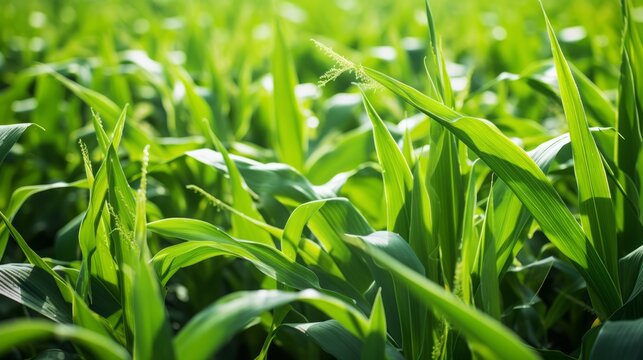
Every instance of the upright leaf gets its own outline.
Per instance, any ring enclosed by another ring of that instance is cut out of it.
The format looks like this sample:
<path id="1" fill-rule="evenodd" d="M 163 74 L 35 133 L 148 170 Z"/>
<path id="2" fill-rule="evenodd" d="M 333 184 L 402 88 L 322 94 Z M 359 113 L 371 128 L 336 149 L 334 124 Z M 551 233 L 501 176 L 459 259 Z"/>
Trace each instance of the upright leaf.
<path id="1" fill-rule="evenodd" d="M 398 233 L 408 239 L 410 220 L 410 208 L 411 204 L 410 197 L 413 186 L 413 177 L 404 156 L 382 120 L 376 112 L 365 94 L 363 94 L 363 100 L 366 111 L 373 125 L 373 135 L 378 158 L 382 171 L 382 177 L 383 177 L 387 209 L 387 227 L 389 231 Z"/>
<path id="2" fill-rule="evenodd" d="M 543 173 L 528 155 L 487 120 L 479 119 L 465 116 L 445 106 L 421 93 L 415 89 L 375 70 L 365 67 L 359 67 L 360 71 L 396 94 L 413 106 L 441 124 L 481 158 L 505 182 L 532 214 L 552 243 L 571 259 L 587 281 L 597 310 L 601 317 L 606 317 L 618 308 L 621 304 L 620 292 L 602 260 L 591 243 L 587 240 L 583 231 Z"/>
<path id="3" fill-rule="evenodd" d="M 586 116 L 577 87 L 568 64 L 557 41 L 555 33 L 543 9 L 549 36 L 564 109 L 567 120 L 571 140 L 575 174 L 578 187 L 581 222 L 589 241 L 593 244 L 614 280 L 618 279 L 618 261 L 616 235 L 615 216 L 607 177 L 598 148 L 590 132 Z"/>
<path id="4" fill-rule="evenodd" d="M 400 285 L 409 290 L 413 296 L 447 320 L 451 326 L 463 333 L 478 352 L 487 358 L 508 359 L 534 359 L 538 358 L 531 350 L 522 343 L 518 337 L 502 325 L 484 314 L 464 304 L 456 297 L 437 284 L 429 281 L 422 275 L 406 265 L 400 259 L 396 259 L 384 251 L 369 243 L 364 238 L 348 236 L 346 240 L 372 258 L 398 281 Z"/>
<path id="5" fill-rule="evenodd" d="M 281 161 L 292 166 L 299 171 L 303 170 L 308 144 L 305 122 L 299 108 L 295 94 L 295 87 L 297 80 L 293 62 L 289 50 L 286 45 L 280 23 L 275 21 L 274 31 L 275 35 L 275 46 L 273 51 L 272 68 L 274 99 L 274 147 Z"/>
<path id="6" fill-rule="evenodd" d="M 149 155 L 146 147 L 144 151 L 141 182 L 136 198 L 136 205 L 134 235 L 134 241 L 140 250 L 137 262 L 131 291 L 133 292 L 132 298 L 134 317 L 133 321 L 134 337 L 134 359 L 166 359 L 170 360 L 176 357 L 172 342 L 172 333 L 170 328 L 168 316 L 165 310 L 164 298 L 159 285 L 159 281 L 149 261 L 150 256 L 147 241 L 146 201 L 147 179 L 147 170 Z"/>
<path id="7" fill-rule="evenodd" d="M 221 153 L 225 162 L 230 179 L 232 195 L 232 203 L 233 207 L 248 216 L 260 221 L 265 221 L 255 206 L 250 191 L 236 165 L 219 139 L 206 124 L 212 141 L 217 151 Z M 270 245 L 274 245 L 273 241 L 268 233 L 258 228 L 240 216 L 232 214 L 232 224 L 234 233 L 237 237 L 254 241 Z"/>

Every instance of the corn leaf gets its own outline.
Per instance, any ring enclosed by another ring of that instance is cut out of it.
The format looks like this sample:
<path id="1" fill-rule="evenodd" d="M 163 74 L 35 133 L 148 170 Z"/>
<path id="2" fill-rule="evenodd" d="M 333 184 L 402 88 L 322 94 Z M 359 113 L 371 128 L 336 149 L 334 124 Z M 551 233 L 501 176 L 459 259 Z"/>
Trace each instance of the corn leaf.
<path id="1" fill-rule="evenodd" d="M 188 241 L 201 241 L 217 250 L 226 252 L 227 254 L 241 257 L 253 263 L 261 272 L 287 285 L 297 289 L 314 288 L 319 288 L 318 278 L 311 271 L 287 258 L 281 253 L 273 248 L 266 245 L 254 242 L 234 239 L 214 226 L 202 221 L 190 219 L 170 219 L 158 220 L 147 225 L 149 230 L 165 237 L 177 238 Z"/>
<path id="2" fill-rule="evenodd" d="M 296 74 L 289 50 L 286 45 L 280 23 L 275 21 L 274 29 L 275 37 L 275 47 L 273 52 L 272 65 L 274 100 L 274 147 L 281 161 L 292 166 L 299 171 L 303 170 L 308 144 L 305 122 L 299 108 L 295 94 L 295 86 L 297 82 Z"/>
<path id="3" fill-rule="evenodd" d="M 274 290 L 261 290 L 257 291 L 239 292 L 228 295 L 200 312 L 180 331 L 173 341 L 180 359 L 206 359 L 215 354 L 217 350 L 252 321 L 266 311 L 297 301 L 309 303 L 338 321 L 353 335 L 362 339 L 368 331 L 368 321 L 365 316 L 350 305 L 339 300 L 322 294 L 313 290 L 307 290 L 297 293 Z"/>
<path id="4" fill-rule="evenodd" d="M 129 359 L 130 357 L 126 350 L 117 343 L 105 336 L 82 327 L 69 325 L 57 324 L 41 320 L 17 320 L 0 323 L 0 336 L 3 340 L 0 344 L 0 355 L 4 354 L 14 347 L 38 341 L 42 341 L 50 339 L 67 340 L 85 349 L 97 359 L 106 360 L 116 360 Z"/>
<path id="5" fill-rule="evenodd" d="M 468 117 L 448 108 L 414 89 L 386 75 L 366 67 L 361 67 L 364 73 L 396 94 L 410 104 L 428 115 L 441 124 L 473 151 L 505 182 L 532 214 L 552 243 L 560 249 L 577 267 L 586 280 L 593 294 L 593 301 L 601 317 L 606 317 L 622 305 L 618 288 L 596 250 L 587 239 L 583 231 L 543 173 L 524 151 L 505 136 L 494 126 L 486 120 Z"/>
<path id="6" fill-rule="evenodd" d="M 373 125 L 373 136 L 379 162 L 382 169 L 387 209 L 387 230 L 398 233 L 408 239 L 410 220 L 410 210 L 408 204 L 410 204 L 410 195 L 412 191 L 413 183 L 413 177 L 406 161 L 401 151 L 382 120 L 376 112 L 365 94 L 363 94 L 363 100 L 366 111 Z"/>
<path id="7" fill-rule="evenodd" d="M 598 148 L 591 134 L 579 92 L 570 69 L 559 45 L 554 31 L 545 13 L 546 22 L 559 84 L 563 106 L 567 120 L 571 140 L 575 174 L 578 188 L 581 218 L 581 223 L 589 240 L 593 245 L 614 280 L 618 279 L 618 273 L 615 216 L 607 177 Z M 620 297 L 620 293 L 614 294 Z"/>
<path id="8" fill-rule="evenodd" d="M 37 312 L 58 323 L 72 323 L 72 318 L 71 305 L 63 297 L 54 280 L 43 270 L 30 264 L 12 264 L 0 264 L 0 294 Z"/>
<path id="9" fill-rule="evenodd" d="M 536 355 L 520 341 L 518 337 L 499 323 L 487 316 L 462 303 L 459 299 L 435 283 L 429 281 L 419 273 L 380 249 L 367 242 L 365 238 L 347 236 L 346 240 L 372 258 L 395 278 L 419 300 L 434 311 L 442 316 L 456 329 L 464 334 L 477 351 L 485 357 L 501 359 L 514 359 L 518 357 L 522 359 L 538 359 Z"/>
<path id="10" fill-rule="evenodd" d="M 24 124 L 4 125 L 0 125 L 0 166 L 9 152 L 11 148 L 17 141 L 22 134 L 31 124 L 26 123 Z"/>

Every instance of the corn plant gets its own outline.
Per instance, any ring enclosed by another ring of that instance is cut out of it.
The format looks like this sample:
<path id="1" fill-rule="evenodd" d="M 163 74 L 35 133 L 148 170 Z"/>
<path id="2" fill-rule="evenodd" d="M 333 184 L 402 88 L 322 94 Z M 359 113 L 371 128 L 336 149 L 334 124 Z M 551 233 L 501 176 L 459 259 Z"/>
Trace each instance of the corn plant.
<path id="1" fill-rule="evenodd" d="M 589 2 L 560 5 L 529 3 L 539 14 L 518 13 L 539 29 L 534 47 L 507 33 L 490 11 L 480 15 L 475 1 L 452 6 L 413 1 L 333 4 L 322 2 L 265 2 L 248 0 L 211 5 L 201 1 L 97 4 L 76 1 L 59 11 L 11 2 L 0 7 L 17 18 L 14 34 L 38 33 L 29 47 L 18 50 L 20 36 L 0 40 L 0 115 L 16 120 L 0 126 L 0 340 L 0 354 L 10 358 L 193 359 L 225 358 L 454 359 L 563 359 L 640 358 L 643 354 L 643 252 L 640 215 L 642 79 L 641 7 L 628 0 L 608 5 Z M 497 43 L 482 41 L 470 49 L 455 33 L 475 35 L 478 30 L 453 28 L 444 18 L 458 6 L 464 20 L 487 19 Z M 589 50 L 576 43 L 582 26 L 558 31 L 555 24 L 575 10 L 585 28 L 593 25 L 592 15 L 611 19 L 601 28 L 614 34 L 591 37 L 602 46 Z M 377 24 L 390 25 L 387 31 L 351 27 L 349 20 L 359 10 Z M 394 43 L 356 52 L 350 45 L 372 43 L 373 39 Z M 83 37 L 99 39 L 93 56 L 82 50 Z M 590 61 L 593 55 L 606 61 L 594 68 L 567 59 Z M 468 64 L 456 64 L 449 47 L 459 48 Z M 105 15 L 97 24 L 82 17 L 99 11 Z M 55 15 L 61 16 L 59 30 L 46 23 Z M 326 23 L 316 25 L 314 15 L 329 15 Z M 301 37 L 300 28 L 313 34 L 312 42 Z M 133 20 L 129 27 L 114 26 L 124 20 Z M 39 49 L 40 40 L 53 48 Z"/>

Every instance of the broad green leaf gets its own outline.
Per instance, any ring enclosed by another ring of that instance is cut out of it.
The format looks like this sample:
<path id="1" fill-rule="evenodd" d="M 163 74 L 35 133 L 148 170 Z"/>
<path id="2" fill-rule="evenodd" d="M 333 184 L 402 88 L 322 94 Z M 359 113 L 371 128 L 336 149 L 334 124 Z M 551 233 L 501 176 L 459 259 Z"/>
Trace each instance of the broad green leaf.
<path id="1" fill-rule="evenodd" d="M 259 196 L 259 201 L 263 206 L 264 213 L 267 221 L 273 224 L 285 223 L 290 213 L 286 207 L 295 207 L 303 203 L 322 198 L 304 176 L 288 165 L 277 163 L 269 163 L 265 164 L 239 156 L 229 155 L 235 163 L 245 182 L 252 191 Z M 213 167 L 222 172 L 228 172 L 222 154 L 209 149 L 201 149 L 187 152 L 187 155 L 202 163 Z"/>
<path id="2" fill-rule="evenodd" d="M 420 260 L 426 272 L 427 277 L 433 281 L 438 281 L 439 273 L 439 258 L 435 255 L 439 253 L 438 242 L 433 231 L 433 216 L 431 209 L 429 196 L 424 175 L 425 171 L 422 161 L 417 161 L 413 173 L 413 189 L 410 208 L 411 213 L 409 235 L 409 244 Z"/>
<path id="3" fill-rule="evenodd" d="M 149 230 L 165 237 L 177 238 L 188 241 L 201 241 L 216 249 L 235 256 L 241 257 L 253 263 L 263 273 L 287 285 L 297 289 L 319 288 L 319 282 L 314 273 L 297 263 L 285 257 L 282 253 L 270 246 L 254 242 L 234 239 L 213 225 L 199 220 L 174 218 L 176 219 L 165 219 L 153 222 L 147 225 Z"/>
<path id="4" fill-rule="evenodd" d="M 78 237 L 82 258 L 81 272 L 76 287 L 82 298 L 91 296 L 89 280 L 91 275 L 95 275 L 107 283 L 117 285 L 117 279 L 116 264 L 112 257 L 108 235 L 109 214 L 106 208 L 106 202 L 108 189 L 107 160 L 105 158 L 94 178 L 91 173 L 91 169 L 87 169 L 88 182 L 92 183 L 89 194 L 89 205 L 80 225 Z"/>
<path id="5" fill-rule="evenodd" d="M 493 195 L 491 192 L 488 198 L 486 211 L 484 220 L 482 227 L 481 239 L 479 241 L 479 268 L 480 306 L 478 306 L 488 314 L 497 320 L 501 319 L 502 301 L 496 264 L 496 251 L 495 240 L 492 233 L 488 231 L 487 221 L 493 222 L 495 218 L 495 210 L 493 200 Z"/>
<path id="6" fill-rule="evenodd" d="M 621 280 L 621 287 L 625 302 L 623 306 L 609 319 L 612 320 L 629 320 L 639 318 L 643 316 L 643 245 L 621 259 L 619 264 Z"/>
<path id="7" fill-rule="evenodd" d="M 4 354 L 14 347 L 36 342 L 50 339 L 63 340 L 68 340 L 86 350 L 97 359 L 106 360 L 114 360 L 131 359 L 126 350 L 117 343 L 105 336 L 82 327 L 62 324 L 57 324 L 41 320 L 16 320 L 0 323 L 0 336 L 3 340 L 0 344 L 0 355 Z"/>
<path id="8" fill-rule="evenodd" d="M 133 265 L 135 272 L 131 291 L 134 293 L 132 297 L 134 318 L 134 344 L 133 349 L 134 359 L 176 359 L 172 342 L 172 334 L 169 322 L 169 317 L 165 310 L 164 296 L 161 291 L 155 271 L 148 262 L 150 255 L 147 240 L 146 202 L 147 180 L 147 171 L 149 155 L 146 147 L 144 151 L 140 188 L 137 192 L 134 233 L 134 241 L 140 250 L 138 263 Z"/>
<path id="9" fill-rule="evenodd" d="M 368 126 L 363 126 L 356 129 L 340 134 L 326 136 L 322 143 L 318 144 L 307 160 L 306 165 L 306 177 L 314 184 L 321 184 L 329 181 L 335 176 L 340 173 L 353 170 L 362 164 L 371 160 L 374 149 L 372 135 L 372 131 Z"/>
<path id="10" fill-rule="evenodd" d="M 206 124 L 212 141 L 217 151 L 222 155 L 225 162 L 230 179 L 232 196 L 232 206 L 239 211 L 250 217 L 263 222 L 264 220 L 262 216 L 257 210 L 255 206 L 250 192 L 236 165 L 221 142 Z M 232 223 L 234 235 L 240 238 L 262 243 L 273 246 L 274 244 L 269 234 L 250 223 L 241 217 L 232 214 Z"/>
<path id="11" fill-rule="evenodd" d="M 105 120 L 109 129 L 115 129 L 120 118 L 122 120 L 122 112 L 118 105 L 113 102 L 102 94 L 91 89 L 85 87 L 63 76 L 52 69 L 48 72 L 83 101 L 88 105 L 95 109 Z M 130 151 L 130 156 L 134 159 L 138 159 L 138 155 L 146 145 L 150 145 L 152 153 L 160 158 L 164 158 L 165 152 L 141 127 L 134 125 L 130 122 L 125 121 L 124 125 L 127 136 L 125 139 L 126 147 Z"/>
<path id="12" fill-rule="evenodd" d="M 304 323 L 288 323 L 281 326 L 291 328 L 302 333 L 311 338 L 326 352 L 335 358 L 341 360 L 353 360 L 359 358 L 362 350 L 362 344 L 359 339 L 345 329 L 335 320 L 327 320 L 322 322 Z"/>
<path id="13" fill-rule="evenodd" d="M 401 151 L 382 120 L 376 112 L 365 94 L 363 94 L 363 100 L 365 108 L 373 126 L 373 136 L 378 158 L 382 171 L 387 208 L 387 230 L 399 233 L 404 237 L 408 237 L 410 221 L 410 195 L 412 191 L 413 183 L 413 177 Z"/>
<path id="14" fill-rule="evenodd" d="M 172 344 L 172 333 L 170 328 L 168 315 L 166 314 L 163 295 L 160 290 L 158 281 L 156 274 L 147 262 L 141 261 L 137 270 L 133 283 L 133 293 L 132 298 L 134 310 L 134 359 L 174 359 L 176 356 Z"/>
<path id="15" fill-rule="evenodd" d="M 345 278 L 357 289 L 362 291 L 366 289 L 372 281 L 365 263 L 343 242 L 342 237 L 344 233 L 365 234 L 372 232 L 372 228 L 360 213 L 345 198 L 331 198 L 327 199 L 311 201 L 301 205 L 294 210 L 288 221 L 287 229 L 284 233 L 285 239 L 284 244 L 291 243 L 293 247 L 296 241 L 300 239 L 296 236 L 302 233 L 304 224 L 308 226 L 319 242 L 324 251 L 330 255 Z M 331 269 L 335 268 L 331 262 L 322 266 Z"/>
<path id="16" fill-rule="evenodd" d="M 203 121 L 205 120 L 209 124 L 213 124 L 213 128 L 218 137 L 227 143 L 230 139 L 231 134 L 227 120 L 223 118 L 215 117 L 210 106 L 206 100 L 198 94 L 197 86 L 187 71 L 181 67 L 173 65 L 167 66 L 173 77 L 180 81 L 185 89 L 187 100 L 192 116 L 202 134 L 206 139 L 210 139 L 208 128 Z"/>
<path id="17" fill-rule="evenodd" d="M 112 253 L 116 260 L 119 291 L 124 310 L 124 319 L 127 330 L 133 332 L 128 334 L 128 340 L 133 335 L 135 318 L 136 314 L 134 296 L 134 283 L 137 272 L 139 255 L 141 250 L 135 238 L 136 202 L 134 194 L 125 175 L 114 147 L 110 145 L 105 160 L 107 179 L 106 209 L 103 210 L 103 214 L 109 215 L 109 220 L 105 224 L 109 232 L 108 236 L 113 247 Z M 106 257 L 108 253 L 100 254 Z"/>
<path id="18" fill-rule="evenodd" d="M 0 294 L 37 312 L 59 323 L 72 323 L 71 306 L 62 296 L 54 280 L 43 270 L 30 264 L 2 264 L 0 267 Z"/>
<path id="19" fill-rule="evenodd" d="M 509 189 L 503 181 L 499 180 L 494 183 L 493 187 L 495 210 L 497 214 L 503 214 L 503 216 L 494 218 L 490 228 L 495 239 L 497 255 L 497 270 L 501 275 L 505 271 L 512 261 L 512 252 L 520 236 L 532 217 L 529 212 L 520 201 Z M 570 137 L 568 133 L 564 133 L 539 145 L 527 153 L 543 172 L 547 174 L 551 165 L 557 156 L 570 142 Z M 607 130 L 603 128 L 591 128 L 590 130 L 595 133 Z"/>
<path id="20" fill-rule="evenodd" d="M 352 360 L 360 357 L 360 352 L 363 346 L 360 340 L 343 327 L 340 323 L 335 320 L 327 320 L 327 321 L 308 323 L 291 323 L 283 324 L 282 326 L 291 328 L 301 332 L 307 335 L 325 351 L 336 358 L 342 360 Z M 391 344 L 386 344 L 386 358 L 391 359 L 403 359 L 402 355 Z"/>
<path id="21" fill-rule="evenodd" d="M 615 161 L 618 165 L 618 170 L 622 171 L 623 175 L 619 176 L 619 180 L 624 181 L 628 175 L 633 180 L 640 176 L 637 170 L 637 164 L 640 160 L 641 143 L 643 139 L 642 131 L 643 101 L 643 82 L 641 78 L 640 64 L 643 59 L 643 48 L 640 29 L 633 15 L 633 6 L 630 0 L 622 0 L 621 5 L 624 23 L 618 99 L 618 115 L 616 123 L 617 133 L 614 138 L 615 146 Z M 641 238 L 643 230 L 636 212 L 630 211 L 626 200 L 623 195 L 616 193 L 616 206 L 618 226 L 620 231 L 619 254 L 625 254 L 633 250 L 641 244 L 637 239 Z"/>
<path id="22" fill-rule="evenodd" d="M 593 245 L 614 280 L 618 280 L 618 262 L 615 217 L 611 195 L 606 174 L 598 148 L 591 134 L 579 92 L 569 67 L 556 38 L 555 33 L 543 8 L 543 13 L 545 18 L 555 64 L 564 109 L 568 124 L 574 161 L 574 170 L 578 187 L 581 223 L 589 240 Z M 614 295 L 619 296 L 618 292 Z"/>
<path id="23" fill-rule="evenodd" d="M 307 131 L 304 119 L 300 111 L 295 94 L 295 86 L 297 82 L 296 74 L 289 50 L 286 45 L 279 21 L 275 21 L 274 29 L 275 39 L 272 61 L 272 71 L 274 98 L 273 108 L 274 114 L 273 124 L 274 148 L 281 161 L 301 171 L 305 161 L 308 146 Z"/>
<path id="24" fill-rule="evenodd" d="M 174 339 L 174 344 L 180 359 L 206 359 L 212 356 L 228 341 L 238 332 L 245 328 L 253 320 L 265 312 L 296 301 L 309 303 L 339 322 L 352 334 L 362 340 L 368 330 L 368 321 L 365 316 L 350 305 L 335 298 L 324 295 L 314 290 L 307 290 L 299 292 L 286 292 L 275 290 L 259 290 L 257 291 L 239 292 L 228 295 L 203 310 L 190 320 Z"/>
<path id="25" fill-rule="evenodd" d="M 2 212 L 0 212 L 0 216 L 10 233 L 29 262 L 38 268 L 45 271 L 48 275 L 52 277 L 65 301 L 71 302 L 73 322 L 78 325 L 108 337 L 112 335 L 108 330 L 107 321 L 91 310 L 87 304 L 60 275 L 53 271 L 51 267 L 34 251 L 28 245 L 24 239 Z"/>
<path id="26" fill-rule="evenodd" d="M 32 196 L 43 191 L 55 189 L 74 187 L 77 188 L 86 188 L 88 182 L 81 180 L 72 183 L 60 182 L 42 185 L 33 185 L 21 187 L 15 190 L 12 195 L 6 213 L 7 217 L 12 220 L 26 200 Z M 8 241 L 9 234 L 4 224 L 0 224 L 0 259 L 3 257 L 5 248 Z"/>
<path id="27" fill-rule="evenodd" d="M 423 352 L 428 350 L 427 333 L 430 328 L 425 325 L 428 312 L 425 305 L 411 295 L 408 289 L 401 284 L 397 278 L 393 276 L 387 271 L 379 268 L 377 263 L 372 264 L 373 259 L 368 259 L 371 264 L 371 271 L 377 283 L 382 289 L 388 318 L 386 324 L 390 323 L 392 328 L 399 326 L 400 335 L 396 339 L 394 331 L 392 334 L 396 340 L 401 343 L 406 357 L 416 358 L 422 356 Z M 425 275 L 423 266 L 407 242 L 399 234 L 381 231 L 358 237 L 371 246 L 385 252 L 399 261 L 407 265 L 419 274 Z"/>
<path id="28" fill-rule="evenodd" d="M 643 357 L 643 348 L 640 341 L 643 337 L 643 318 L 634 320 L 612 321 L 606 322 L 601 328 L 596 338 L 591 354 L 590 359 L 604 359 L 608 358 L 627 359 L 639 359 Z"/>
<path id="29" fill-rule="evenodd" d="M 369 331 L 365 338 L 361 358 L 365 360 L 376 359 L 385 359 L 385 349 L 387 332 L 386 327 L 386 317 L 381 295 L 381 288 L 377 293 L 372 309 L 370 318 L 369 319 Z"/>
<path id="30" fill-rule="evenodd" d="M 193 265 L 210 258 L 229 254 L 229 252 L 218 248 L 208 242 L 200 241 L 189 241 L 167 247 L 155 254 L 151 261 L 158 277 L 161 285 L 165 286 L 171 277 L 180 269 Z"/>
<path id="31" fill-rule="evenodd" d="M 0 166 L 4 159 L 9 152 L 11 148 L 17 141 L 24 131 L 33 124 L 27 123 L 22 124 L 6 125 L 0 125 Z"/>
<path id="32" fill-rule="evenodd" d="M 485 120 L 465 116 L 445 106 L 414 89 L 386 75 L 366 67 L 360 67 L 364 73 L 399 96 L 411 105 L 430 116 L 436 121 L 441 124 L 473 151 L 505 182 L 532 214 L 552 243 L 575 264 L 588 283 L 597 312 L 604 318 L 620 307 L 621 301 L 618 288 L 596 250 L 587 239 L 583 231 L 543 173 L 527 154 L 489 122 Z"/>
<path id="33" fill-rule="evenodd" d="M 431 128 L 430 139 L 430 148 L 428 159 L 426 180 L 430 194 L 431 212 L 436 215 L 432 217 L 433 222 L 432 226 L 435 237 L 438 241 L 440 260 L 443 282 L 453 289 L 454 285 L 455 272 L 461 240 L 462 224 L 462 211 L 464 204 L 462 179 L 458 157 L 458 144 L 453 135 L 444 129 L 441 125 L 433 123 Z"/>
<path id="34" fill-rule="evenodd" d="M 349 236 L 345 239 L 365 254 L 373 258 L 375 262 L 385 269 L 420 301 L 440 315 L 452 326 L 466 336 L 470 343 L 478 353 L 487 358 L 508 359 L 538 359 L 534 352 L 523 344 L 518 337 L 502 325 L 486 315 L 464 304 L 456 297 L 435 283 L 429 281 L 421 274 L 406 265 L 400 259 L 396 259 L 361 238 Z"/>
<path id="35" fill-rule="evenodd" d="M 466 189 L 462 229 L 462 245 L 460 265 L 460 284 L 457 284 L 461 287 L 463 301 L 470 306 L 473 302 L 474 293 L 473 282 L 473 276 L 476 272 L 474 266 L 477 260 L 480 237 L 476 228 L 474 218 L 475 210 L 477 202 L 476 181 L 478 176 L 477 172 L 479 161 L 475 161 L 472 165 L 469 173 L 469 177 Z M 437 281 L 437 278 L 429 278 L 430 280 Z"/>

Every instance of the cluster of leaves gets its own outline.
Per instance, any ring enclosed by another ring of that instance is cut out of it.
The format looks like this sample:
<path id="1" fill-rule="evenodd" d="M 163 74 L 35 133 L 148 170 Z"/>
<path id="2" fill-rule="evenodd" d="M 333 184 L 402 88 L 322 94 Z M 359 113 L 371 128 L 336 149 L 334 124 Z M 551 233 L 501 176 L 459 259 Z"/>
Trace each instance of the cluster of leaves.
<path id="1" fill-rule="evenodd" d="M 643 353 L 643 246 L 641 210 L 643 84 L 640 9 L 627 0 L 607 6 L 604 16 L 613 16 L 611 50 L 592 50 L 589 56 L 618 63 L 583 72 L 570 64 L 543 7 L 537 38 L 551 50 L 552 58 L 525 67 L 523 58 L 507 51 L 538 53 L 542 48 L 514 41 L 480 45 L 465 53 L 477 68 L 447 62 L 429 2 L 381 2 L 374 9 L 359 2 L 336 5 L 313 1 L 300 4 L 222 1 L 212 17 L 203 12 L 208 2 L 107 3 L 103 23 L 75 18 L 96 11 L 102 5 L 79 1 L 77 7 L 35 12 L 23 3 L 0 4 L 4 14 L 30 14 L 29 23 L 16 25 L 16 34 L 46 28 L 47 16 L 60 15 L 61 27 L 40 37 L 2 39 L 0 115 L 17 120 L 0 127 L 0 295 L 0 353 L 15 357 L 203 359 L 214 357 L 270 357 L 363 359 L 434 358 L 562 359 L 639 358 Z M 378 31 L 358 28 L 351 34 L 340 14 L 355 14 L 361 6 L 375 23 L 392 21 L 391 47 L 371 47 L 369 57 L 341 45 L 368 41 Z M 329 14 L 328 22 L 308 28 L 336 40 L 306 41 L 307 51 L 288 45 L 285 22 L 315 22 L 305 14 Z M 297 79 L 320 77 L 331 93 L 349 90 L 324 99 L 318 87 Z M 498 76 L 495 67 L 476 62 L 479 56 L 491 56 L 506 66 Z M 108 25 L 129 20 L 134 28 L 111 33 Z M 97 57 L 76 47 L 98 39 Z M 135 19 L 109 9 L 131 9 L 146 17 Z M 422 38 L 403 38 L 395 31 L 422 31 Z M 187 20 L 153 15 L 180 10 Z M 501 25 L 493 24 L 494 37 L 509 36 Z M 326 57 L 336 64 L 322 75 Z M 266 12 L 276 14 L 269 24 L 261 22 Z M 599 4 L 579 14 L 598 14 Z M 566 15 L 574 9 L 562 8 L 553 13 Z M 41 42 L 58 50 L 40 48 Z"/>

